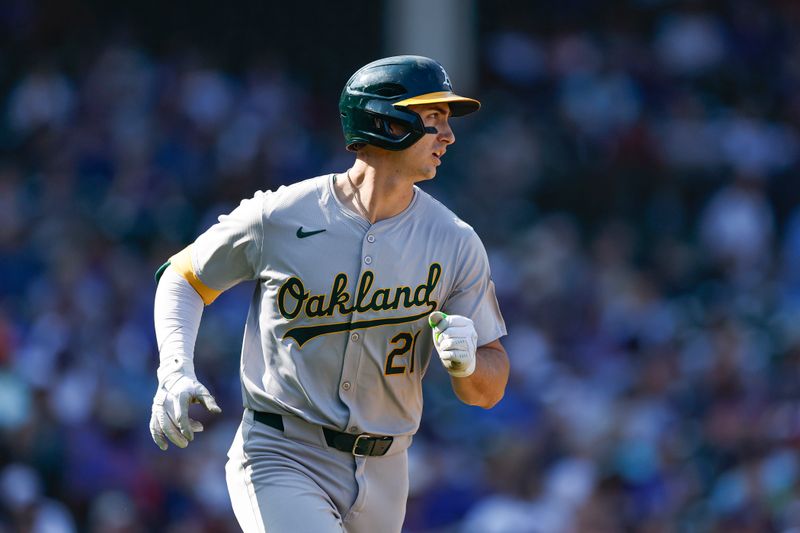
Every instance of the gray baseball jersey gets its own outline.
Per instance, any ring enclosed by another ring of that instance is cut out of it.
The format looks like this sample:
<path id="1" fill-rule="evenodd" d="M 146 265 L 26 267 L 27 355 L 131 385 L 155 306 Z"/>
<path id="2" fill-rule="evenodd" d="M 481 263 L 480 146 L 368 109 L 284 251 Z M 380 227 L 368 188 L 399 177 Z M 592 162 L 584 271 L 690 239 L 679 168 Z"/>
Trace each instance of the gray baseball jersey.
<path id="1" fill-rule="evenodd" d="M 258 280 L 245 327 L 241 363 L 244 407 L 300 417 L 308 422 L 355 433 L 364 432 L 383 435 L 411 435 L 418 429 L 422 408 L 422 379 L 432 355 L 432 337 L 426 318 L 435 309 L 473 319 L 480 347 L 507 333 L 497 302 L 485 250 L 474 230 L 437 201 L 416 186 L 411 204 L 399 215 L 372 224 L 344 207 L 333 191 L 335 175 L 325 175 L 300 182 L 271 192 L 258 192 L 196 239 L 189 249 L 193 282 L 208 303 L 214 295 L 244 280 Z"/>

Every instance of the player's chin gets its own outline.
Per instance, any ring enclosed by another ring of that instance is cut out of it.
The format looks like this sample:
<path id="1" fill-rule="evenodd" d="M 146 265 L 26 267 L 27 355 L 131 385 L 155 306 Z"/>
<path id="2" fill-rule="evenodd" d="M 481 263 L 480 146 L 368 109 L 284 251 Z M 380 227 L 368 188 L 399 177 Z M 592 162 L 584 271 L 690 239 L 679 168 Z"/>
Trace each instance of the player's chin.
<path id="1" fill-rule="evenodd" d="M 424 180 L 429 180 L 433 179 L 436 175 L 437 171 L 435 167 L 431 167 L 424 169 L 424 171 L 420 173 L 421 175 L 421 179 Z"/>

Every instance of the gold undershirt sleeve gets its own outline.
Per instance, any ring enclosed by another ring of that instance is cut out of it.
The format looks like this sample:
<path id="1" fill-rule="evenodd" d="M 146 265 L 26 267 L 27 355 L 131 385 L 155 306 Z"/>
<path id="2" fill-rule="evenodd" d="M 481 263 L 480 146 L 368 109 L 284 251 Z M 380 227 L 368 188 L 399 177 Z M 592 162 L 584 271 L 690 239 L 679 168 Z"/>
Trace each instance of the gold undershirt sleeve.
<path id="1" fill-rule="evenodd" d="M 180 275 L 186 279 L 189 283 L 201 297 L 205 305 L 211 304 L 222 292 L 222 291 L 211 288 L 207 286 L 198 278 L 193 269 L 191 255 L 191 244 L 170 258 L 171 265 Z"/>

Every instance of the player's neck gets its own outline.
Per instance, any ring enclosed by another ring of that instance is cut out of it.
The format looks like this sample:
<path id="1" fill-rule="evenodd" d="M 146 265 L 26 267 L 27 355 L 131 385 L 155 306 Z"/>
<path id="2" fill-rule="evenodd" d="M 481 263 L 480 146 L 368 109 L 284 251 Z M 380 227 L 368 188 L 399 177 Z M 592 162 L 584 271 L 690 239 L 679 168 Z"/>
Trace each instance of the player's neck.
<path id="1" fill-rule="evenodd" d="M 413 181 L 385 168 L 377 168 L 357 159 L 352 168 L 337 181 L 337 192 L 344 203 L 351 209 L 373 223 L 393 217 L 406 209 L 412 200 L 414 194 Z"/>

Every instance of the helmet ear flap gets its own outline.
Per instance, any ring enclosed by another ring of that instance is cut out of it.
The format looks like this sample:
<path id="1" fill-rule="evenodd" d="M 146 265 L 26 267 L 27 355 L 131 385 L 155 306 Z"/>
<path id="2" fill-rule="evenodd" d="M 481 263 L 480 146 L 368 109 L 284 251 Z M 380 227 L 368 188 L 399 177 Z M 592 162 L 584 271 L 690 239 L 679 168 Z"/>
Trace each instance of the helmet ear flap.
<path id="1" fill-rule="evenodd" d="M 375 116 L 373 119 L 375 124 L 376 130 L 381 131 L 384 136 L 398 139 L 400 139 L 407 135 L 410 129 L 409 127 L 400 123 L 381 117 Z"/>
<path id="2" fill-rule="evenodd" d="M 371 101 L 360 107 L 353 107 L 342 110 L 343 123 L 345 119 L 350 126 L 350 131 L 347 137 L 347 147 L 352 151 L 357 144 L 368 144 L 389 150 L 403 150 L 409 147 L 419 140 L 425 133 L 424 126 L 419 115 L 409 110 L 401 108 L 394 108 L 391 103 L 378 101 Z"/>

